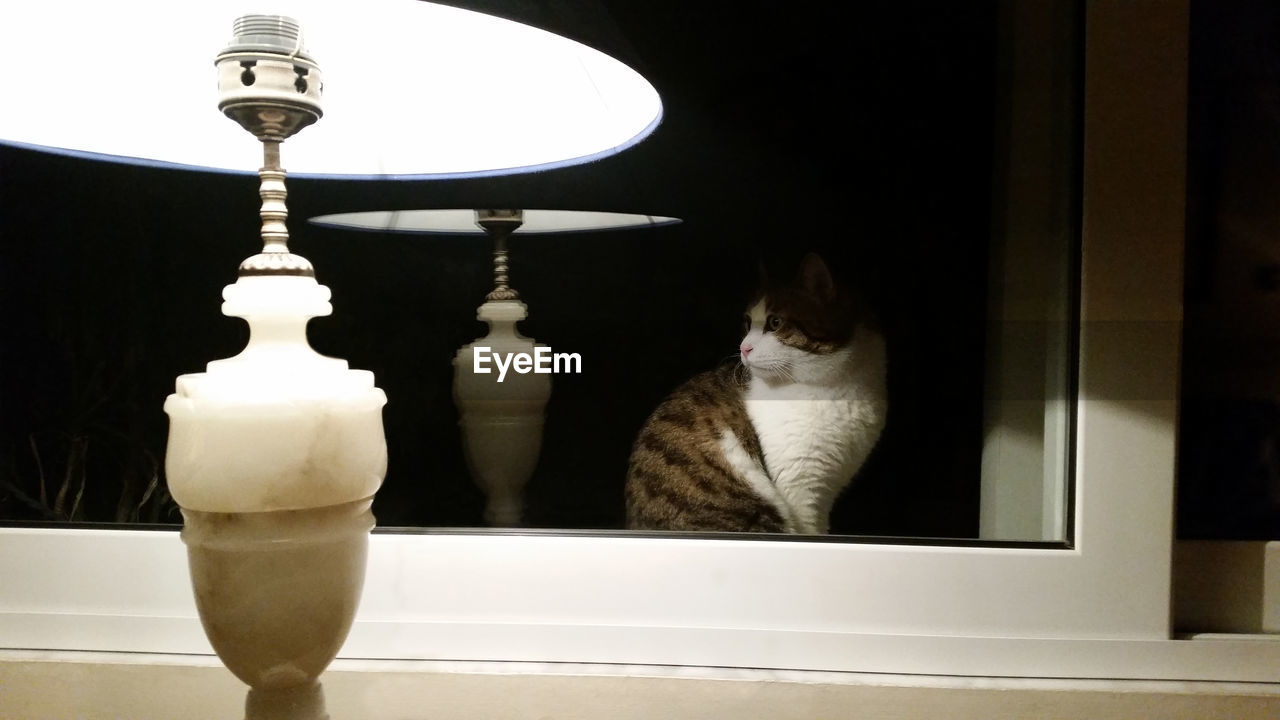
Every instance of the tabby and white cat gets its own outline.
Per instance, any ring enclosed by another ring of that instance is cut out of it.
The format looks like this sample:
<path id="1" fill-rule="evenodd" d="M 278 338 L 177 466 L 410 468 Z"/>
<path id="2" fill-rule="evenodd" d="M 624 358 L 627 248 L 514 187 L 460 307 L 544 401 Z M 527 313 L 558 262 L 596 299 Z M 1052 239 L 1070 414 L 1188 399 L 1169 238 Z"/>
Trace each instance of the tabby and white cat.
<path id="1" fill-rule="evenodd" d="M 837 286 L 822 259 L 809 253 L 792 285 L 766 288 L 747 310 L 739 364 L 727 365 L 692 378 L 663 401 L 644 424 L 632 449 L 626 485 L 627 522 L 630 529 L 775 532 L 818 534 L 828 532 L 830 512 L 836 498 L 862 466 L 882 433 L 887 411 L 885 342 L 873 319 L 850 293 Z"/>

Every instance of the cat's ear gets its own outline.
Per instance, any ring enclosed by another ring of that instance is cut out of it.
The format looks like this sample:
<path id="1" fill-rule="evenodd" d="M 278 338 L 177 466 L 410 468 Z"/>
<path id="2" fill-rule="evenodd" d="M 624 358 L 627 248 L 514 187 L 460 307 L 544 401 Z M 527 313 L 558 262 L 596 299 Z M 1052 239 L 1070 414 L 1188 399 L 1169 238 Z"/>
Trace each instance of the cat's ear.
<path id="1" fill-rule="evenodd" d="M 836 295 L 835 283 L 824 261 L 816 253 L 808 252 L 802 260 L 798 274 L 797 281 L 800 287 L 808 294 L 823 302 L 828 302 L 834 299 Z"/>

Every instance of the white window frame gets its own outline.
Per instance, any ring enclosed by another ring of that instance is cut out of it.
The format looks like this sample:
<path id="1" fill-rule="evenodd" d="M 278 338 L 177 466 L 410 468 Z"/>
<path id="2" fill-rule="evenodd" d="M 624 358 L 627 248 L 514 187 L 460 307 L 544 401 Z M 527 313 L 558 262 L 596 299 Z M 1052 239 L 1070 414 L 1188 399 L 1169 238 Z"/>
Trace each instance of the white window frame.
<path id="1" fill-rule="evenodd" d="M 991 240 L 988 259 L 987 336 L 979 528 L 980 539 L 1061 541 L 1067 538 L 1068 460 L 1070 450 L 1073 311 L 1074 257 L 1078 230 L 1078 178 L 1072 167 L 1078 160 L 1078 97 L 1069 89 L 1079 80 L 1080 4 L 1072 0 L 1000 3 L 997 98 L 995 140 Z"/>
<path id="2" fill-rule="evenodd" d="M 1184 0 L 1089 2 L 1086 26 L 1082 298 L 1074 530 L 1071 547 L 954 546 L 629 536 L 622 533 L 469 533 L 375 534 L 362 606 L 342 657 L 669 664 L 964 675 L 1280 681 L 1280 642 L 1260 636 L 1173 637 L 1171 631 L 1171 556 L 1182 271 L 1188 2 Z M 0 532 L 0 648 L 208 653 L 188 584 L 184 547 L 174 531 L 2 528 Z"/>

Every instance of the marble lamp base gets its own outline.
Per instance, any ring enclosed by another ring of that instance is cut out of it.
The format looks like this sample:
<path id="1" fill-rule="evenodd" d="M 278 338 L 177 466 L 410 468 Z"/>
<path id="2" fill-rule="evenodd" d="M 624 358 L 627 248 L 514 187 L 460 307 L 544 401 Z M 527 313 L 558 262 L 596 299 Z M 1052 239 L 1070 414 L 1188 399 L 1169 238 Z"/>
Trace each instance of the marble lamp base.
<path id="1" fill-rule="evenodd" d="M 363 586 L 369 535 L 375 521 L 370 509 L 372 497 L 354 502 L 308 509 L 253 513 L 219 513 L 183 510 L 185 522 L 182 538 L 188 549 L 188 560 L 197 607 L 204 630 L 220 659 L 235 676 L 256 690 L 275 690 L 311 685 L 335 658 L 352 625 Z"/>

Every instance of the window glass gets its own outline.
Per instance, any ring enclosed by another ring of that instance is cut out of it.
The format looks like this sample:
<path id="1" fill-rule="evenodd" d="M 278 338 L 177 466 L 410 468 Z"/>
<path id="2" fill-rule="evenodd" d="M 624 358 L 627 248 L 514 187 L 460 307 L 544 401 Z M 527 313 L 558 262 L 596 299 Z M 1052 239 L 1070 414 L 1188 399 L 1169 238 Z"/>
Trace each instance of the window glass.
<path id="1" fill-rule="evenodd" d="M 313 261 L 319 281 L 333 289 L 334 314 L 310 323 L 315 349 L 372 371 L 389 398 L 384 414 L 390 468 L 373 510 L 383 528 L 484 527 L 486 498 L 468 463 L 453 395 L 454 353 L 486 332 L 475 311 L 493 285 L 490 244 L 482 238 L 347 231 L 307 224 L 305 218 L 341 210 L 518 207 L 654 213 L 683 219 L 678 226 L 511 238 L 508 276 L 529 310 L 520 330 L 556 351 L 581 356 L 581 372 L 554 373 L 536 465 L 522 488 L 520 527 L 625 530 L 628 461 L 645 421 L 674 389 L 697 374 L 741 358 L 744 316 L 763 274 L 775 283 L 795 280 L 809 251 L 819 255 L 833 283 L 855 289 L 886 344 L 888 413 L 867 459 L 853 464 L 828 516 L 833 536 L 1064 542 L 1069 534 L 1078 258 L 1080 3 L 883 2 L 800 8 L 759 1 L 726 9 L 679 3 L 613 4 L 612 18 L 664 100 L 665 118 L 653 136 L 627 151 L 588 165 L 519 176 L 425 183 L 289 180 L 292 249 Z M 247 338 L 244 323 L 219 314 L 221 291 L 259 242 L 257 179 L 96 162 L 0 144 L 0 302 L 7 316 L 0 328 L 0 518 L 9 522 L 180 523 L 163 478 L 167 420 L 161 408 L 177 376 L 238 352 Z M 817 444 L 803 459 L 844 451 Z"/>
<path id="2" fill-rule="evenodd" d="M 1178 517 L 1178 536 L 1188 539 L 1280 540 L 1280 339 L 1280 217 L 1275 199 L 1280 191 L 1280 53 L 1277 48 L 1280 13 L 1272 3 L 1249 1 L 1230 3 L 1193 2 L 1190 40 L 1187 271 Z"/>

